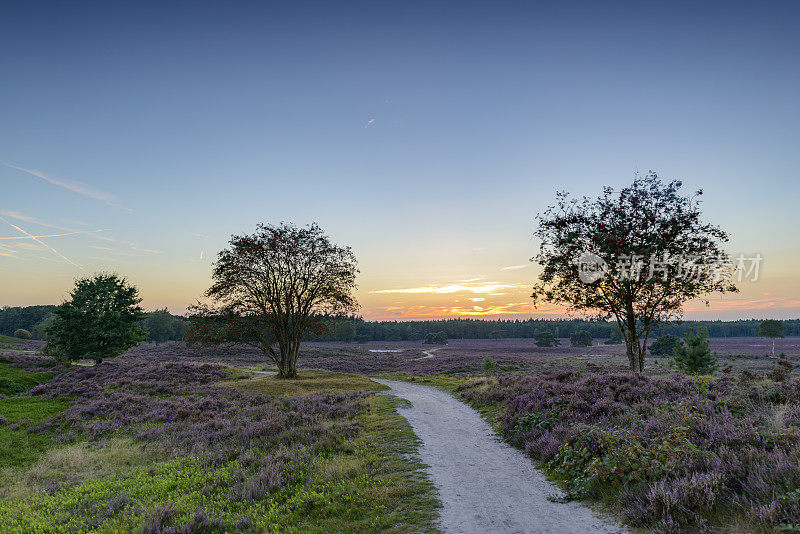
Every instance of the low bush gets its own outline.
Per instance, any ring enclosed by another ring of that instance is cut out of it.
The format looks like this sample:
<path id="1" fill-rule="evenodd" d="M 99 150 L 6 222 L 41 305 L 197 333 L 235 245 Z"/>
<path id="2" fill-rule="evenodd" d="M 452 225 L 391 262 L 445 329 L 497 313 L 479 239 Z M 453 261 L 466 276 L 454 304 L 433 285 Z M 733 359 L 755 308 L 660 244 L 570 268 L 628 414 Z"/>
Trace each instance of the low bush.
<path id="1" fill-rule="evenodd" d="M 28 330 L 22 329 L 18 329 L 13 332 L 13 337 L 21 339 L 27 340 L 31 339 L 32 335 L 31 334 Z"/>
<path id="2" fill-rule="evenodd" d="M 705 531 L 730 527 L 729 521 L 748 521 L 745 531 L 768 531 L 800 526 L 800 380 L 785 376 L 782 381 L 765 380 L 749 371 L 715 378 L 691 377 L 679 374 L 657 377 L 627 374 L 554 371 L 535 375 L 484 379 L 459 388 L 462 396 L 476 407 L 501 406 L 498 423 L 507 440 L 547 467 L 551 474 L 563 482 L 571 498 L 600 499 L 613 508 L 631 525 L 663 532 Z"/>

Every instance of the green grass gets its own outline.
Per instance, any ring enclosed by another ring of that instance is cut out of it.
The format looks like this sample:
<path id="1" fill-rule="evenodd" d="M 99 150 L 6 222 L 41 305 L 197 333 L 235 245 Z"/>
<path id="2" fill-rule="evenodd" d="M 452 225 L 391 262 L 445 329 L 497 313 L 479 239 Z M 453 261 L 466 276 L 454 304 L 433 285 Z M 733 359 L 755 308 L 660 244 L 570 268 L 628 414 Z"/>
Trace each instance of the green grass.
<path id="1" fill-rule="evenodd" d="M 169 524 L 187 523 L 200 507 L 211 517 L 220 517 L 228 530 L 240 521 L 245 531 L 293 533 L 326 532 L 437 532 L 434 524 L 439 503 L 419 461 L 412 454 L 419 443 L 406 420 L 397 413 L 393 396 L 371 395 L 366 400 L 369 409 L 355 418 L 361 429 L 358 435 L 331 453 L 316 457 L 295 472 L 295 483 L 255 501 L 231 500 L 229 494 L 241 467 L 236 461 L 212 467 L 203 465 L 195 458 L 154 458 L 141 443 L 122 437 L 97 444 L 80 443 L 57 447 L 51 437 L 27 433 L 24 428 L 11 431 L 9 426 L 0 427 L 0 459 L 13 458 L 15 462 L 1 466 L 9 482 L 0 484 L 0 524 L 4 532 L 131 532 L 139 530 L 161 507 L 168 506 L 173 509 Z M 225 384 L 272 395 L 287 396 L 325 391 L 378 390 L 384 387 L 360 375 L 303 370 L 299 380 L 279 380 L 271 376 L 229 381 Z M 22 397 L 0 400 L 0 411 L 11 423 L 33 423 L 51 416 L 64 407 L 63 402 L 35 397 Z M 63 484 L 57 491 L 42 492 L 44 482 L 55 479 Z M 35 444 L 19 442 L 21 438 L 43 440 Z M 30 450 L 30 456 L 19 457 L 21 450 Z M 13 447 L 3 447 L 17 439 Z"/>
<path id="2" fill-rule="evenodd" d="M 53 373 L 41 372 L 27 372 L 14 368 L 9 364 L 4 362 L 0 362 L 0 395 L 12 396 L 20 394 L 34 386 L 43 383 L 52 378 Z"/>
<path id="3" fill-rule="evenodd" d="M 56 414 L 66 408 L 66 403 L 57 399 L 45 399 L 37 397 L 11 397 L 0 400 L 0 414 L 8 421 L 7 425 L 0 426 L 0 468 L 24 466 L 37 460 L 42 453 L 55 444 L 55 437 L 50 433 L 28 432 L 27 427 L 48 418 Z"/>
<path id="4" fill-rule="evenodd" d="M 295 379 L 279 379 L 273 375 L 256 375 L 252 378 L 231 380 L 222 383 L 225 385 L 247 391 L 279 396 L 288 397 L 325 392 L 334 392 L 360 390 L 367 391 L 381 391 L 389 388 L 370 380 L 367 376 L 319 370 L 304 369 L 299 371 L 299 377 Z"/>

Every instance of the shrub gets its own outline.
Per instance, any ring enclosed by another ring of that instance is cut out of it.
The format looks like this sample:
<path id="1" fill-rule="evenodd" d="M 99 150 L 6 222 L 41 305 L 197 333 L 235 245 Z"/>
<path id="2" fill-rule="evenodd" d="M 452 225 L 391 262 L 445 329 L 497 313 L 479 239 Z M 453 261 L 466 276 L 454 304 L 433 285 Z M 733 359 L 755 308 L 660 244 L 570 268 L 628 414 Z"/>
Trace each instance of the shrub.
<path id="1" fill-rule="evenodd" d="M 446 333 L 442 331 L 443 332 L 431 332 L 426 334 L 424 341 L 425 344 L 447 344 L 448 342 Z"/>
<path id="2" fill-rule="evenodd" d="M 660 337 L 649 346 L 650 353 L 655 356 L 662 356 L 666 357 L 673 356 L 675 347 L 679 345 L 681 342 L 679 338 L 673 335 L 668 334 Z"/>
<path id="3" fill-rule="evenodd" d="M 581 330 L 571 334 L 570 339 L 571 346 L 576 347 L 588 347 L 592 345 L 593 338 L 590 332 L 586 330 Z"/>
<path id="4" fill-rule="evenodd" d="M 688 374 L 708 374 L 713 372 L 717 367 L 717 355 L 709 350 L 708 331 L 703 327 L 691 330 L 685 334 L 684 339 L 685 344 L 676 345 L 674 351 L 674 361 L 679 369 Z"/>
<path id="5" fill-rule="evenodd" d="M 14 337 L 21 339 L 25 339 L 26 340 L 31 339 L 32 335 L 31 334 L 28 330 L 22 329 L 21 328 L 14 331 L 13 336 Z"/>
<path id="6" fill-rule="evenodd" d="M 549 331 L 542 331 L 534 334 L 534 339 L 538 347 L 551 347 L 558 346 L 560 343 L 558 339 L 556 339 L 553 333 Z"/>
<path id="7" fill-rule="evenodd" d="M 487 373 L 492 373 L 496 369 L 497 365 L 495 361 L 488 355 L 484 359 L 482 365 L 483 370 Z"/>
<path id="8" fill-rule="evenodd" d="M 768 375 L 771 379 L 777 382 L 782 382 L 786 381 L 789 377 L 794 366 L 788 359 L 782 358 L 777 360 L 775 365 Z"/>

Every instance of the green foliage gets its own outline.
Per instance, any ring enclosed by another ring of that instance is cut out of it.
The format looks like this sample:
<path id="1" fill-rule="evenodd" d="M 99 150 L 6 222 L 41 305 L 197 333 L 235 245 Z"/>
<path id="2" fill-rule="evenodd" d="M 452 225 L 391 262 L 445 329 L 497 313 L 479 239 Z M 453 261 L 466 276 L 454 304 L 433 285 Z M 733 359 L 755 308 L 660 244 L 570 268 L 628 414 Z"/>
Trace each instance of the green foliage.
<path id="1" fill-rule="evenodd" d="M 494 339 L 501 339 L 505 337 L 506 337 L 506 333 L 504 331 L 500 330 L 494 330 L 496 331 L 491 331 L 488 335 L 489 338 Z"/>
<path id="2" fill-rule="evenodd" d="M 7 396 L 12 396 L 20 394 L 26 391 L 32 387 L 48 380 L 53 376 L 51 373 L 41 372 L 35 372 L 31 373 L 22 371 L 13 367 L 7 363 L 0 361 L 0 395 Z"/>
<path id="3" fill-rule="evenodd" d="M 145 318 L 144 325 L 148 333 L 148 340 L 157 344 L 172 340 L 181 340 L 183 337 L 183 318 L 174 316 L 170 314 L 167 308 L 147 313 Z"/>
<path id="4" fill-rule="evenodd" d="M 66 403 L 57 399 L 47 399 L 36 397 L 11 397 L 0 400 L 0 416 L 7 421 L 8 425 L 0 425 L 0 468 L 21 466 L 35 461 L 42 452 L 55 444 L 55 436 L 51 433 L 41 433 L 27 430 L 29 426 L 52 416 L 66 408 Z M 0 524 L 4 523 L 0 518 Z"/>
<path id="5" fill-rule="evenodd" d="M 424 341 L 425 344 L 442 344 L 446 345 L 448 343 L 447 336 L 445 332 L 430 332 L 426 334 Z"/>
<path id="6" fill-rule="evenodd" d="M 11 335 L 16 329 L 24 329 L 32 332 L 36 324 L 40 322 L 57 307 L 53 305 L 36 305 L 38 306 L 16 307 L 9 307 L 7 306 L 0 308 L 0 335 Z"/>
<path id="7" fill-rule="evenodd" d="M 655 356 L 673 356 L 675 348 L 681 344 L 681 340 L 676 336 L 668 334 L 659 338 L 649 346 L 650 353 Z"/>
<path id="8" fill-rule="evenodd" d="M 671 472 L 672 466 L 677 466 L 687 459 L 698 455 L 697 449 L 687 437 L 688 426 L 677 426 L 672 428 L 664 439 L 648 444 L 643 442 L 627 429 L 613 429 L 605 430 L 587 426 L 581 442 L 563 444 L 552 461 L 547 466 L 567 482 L 571 498 L 583 498 L 595 496 L 606 487 L 614 488 L 658 479 Z"/>
<path id="9" fill-rule="evenodd" d="M 571 346 L 576 347 L 588 347 L 592 345 L 593 339 L 590 332 L 586 330 L 581 330 L 574 333 L 570 336 L 570 340 Z"/>
<path id="10" fill-rule="evenodd" d="M 55 315 L 51 312 L 35 325 L 31 331 L 33 338 L 39 340 L 47 340 L 48 338 L 47 331 L 53 324 L 55 320 Z"/>
<path id="11" fill-rule="evenodd" d="M 141 301 L 137 289 L 115 274 L 97 274 L 91 277 L 79 279 L 70 295 L 70 299 L 58 307 L 54 312 L 55 318 L 52 326 L 48 330 L 49 339 L 45 350 L 59 361 L 71 362 L 85 357 L 100 362 L 104 358 L 112 358 L 120 355 L 145 339 L 145 331 L 141 323 L 146 316 L 139 305 Z"/>
<path id="12" fill-rule="evenodd" d="M 486 373 L 490 373 L 494 372 L 497 366 L 496 362 L 488 355 L 484 359 L 482 363 L 482 368 Z"/>
<path id="13" fill-rule="evenodd" d="M 538 347 L 551 347 L 558 346 L 560 342 L 554 335 L 551 331 L 541 331 L 534 335 L 535 342 Z"/>
<path id="14" fill-rule="evenodd" d="M 551 428 L 557 424 L 559 419 L 558 414 L 559 413 L 553 412 L 546 414 L 539 412 L 532 412 L 519 417 L 513 427 L 511 433 L 512 435 L 525 434 L 535 428 L 538 429 L 547 429 Z"/>
<path id="15" fill-rule="evenodd" d="M 709 350 L 709 343 L 707 330 L 701 327 L 687 333 L 684 337 L 684 344 L 679 344 L 675 346 L 674 353 L 674 361 L 680 370 L 688 374 L 708 374 L 713 372 L 717 367 L 717 355 Z"/>
<path id="16" fill-rule="evenodd" d="M 784 338 L 786 329 L 786 327 L 783 322 L 778 320 L 769 319 L 762 321 L 759 325 L 758 334 L 760 337 L 777 338 Z"/>
<path id="17" fill-rule="evenodd" d="M 28 330 L 22 329 L 21 328 L 14 331 L 13 336 L 14 337 L 21 339 L 25 339 L 26 340 L 31 339 L 32 335 Z"/>

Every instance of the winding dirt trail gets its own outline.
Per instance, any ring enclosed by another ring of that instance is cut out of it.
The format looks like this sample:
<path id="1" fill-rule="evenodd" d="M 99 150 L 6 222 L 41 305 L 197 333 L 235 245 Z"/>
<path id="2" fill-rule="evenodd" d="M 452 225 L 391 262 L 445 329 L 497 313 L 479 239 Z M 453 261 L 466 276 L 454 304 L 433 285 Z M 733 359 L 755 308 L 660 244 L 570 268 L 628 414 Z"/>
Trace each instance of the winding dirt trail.
<path id="1" fill-rule="evenodd" d="M 373 379 L 392 388 L 387 393 L 406 399 L 413 405 L 409 408 L 399 408 L 400 413 L 407 419 L 422 442 L 419 452 L 423 462 L 429 466 L 429 471 L 443 504 L 440 517 L 440 526 L 444 532 L 461 534 L 508 533 L 622 533 L 627 531 L 610 520 L 596 516 L 590 509 L 575 502 L 555 503 L 546 499 L 550 495 L 562 495 L 560 489 L 548 482 L 525 455 L 502 441 L 475 410 L 446 393 L 433 387 L 391 380 Z"/>

